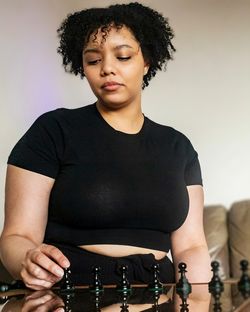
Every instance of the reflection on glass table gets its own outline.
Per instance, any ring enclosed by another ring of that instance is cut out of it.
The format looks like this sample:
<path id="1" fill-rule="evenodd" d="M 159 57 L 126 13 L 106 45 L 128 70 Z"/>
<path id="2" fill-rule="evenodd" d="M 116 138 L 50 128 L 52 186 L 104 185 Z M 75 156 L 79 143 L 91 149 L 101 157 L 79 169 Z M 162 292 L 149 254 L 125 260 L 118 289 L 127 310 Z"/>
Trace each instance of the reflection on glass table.
<path id="1" fill-rule="evenodd" d="M 12 284 L 1 283 L 0 288 L 1 294 L 0 298 L 1 312 L 18 311 L 28 312 L 35 311 L 54 311 L 58 312 L 65 311 L 83 311 L 108 312 L 119 311 L 124 312 L 147 311 L 203 312 L 250 312 L 250 279 L 248 275 L 248 265 L 247 261 L 241 261 L 242 275 L 240 280 L 232 280 L 221 281 L 218 273 L 219 267 L 218 262 L 213 262 L 212 265 L 213 276 L 210 283 L 194 283 L 190 284 L 186 277 L 186 267 L 185 263 L 180 263 L 179 268 L 180 278 L 177 284 L 161 284 L 159 274 L 159 267 L 156 265 L 152 267 L 153 276 L 152 282 L 147 285 L 130 285 L 126 275 L 127 270 L 126 266 L 120 266 L 121 278 L 118 285 L 102 285 L 99 277 L 100 267 L 95 267 L 93 271 L 93 284 L 89 286 L 75 286 L 71 283 L 70 276 L 70 270 L 66 270 L 64 278 L 60 284 L 50 290 L 34 291 L 25 288 L 22 282 L 16 282 Z"/>

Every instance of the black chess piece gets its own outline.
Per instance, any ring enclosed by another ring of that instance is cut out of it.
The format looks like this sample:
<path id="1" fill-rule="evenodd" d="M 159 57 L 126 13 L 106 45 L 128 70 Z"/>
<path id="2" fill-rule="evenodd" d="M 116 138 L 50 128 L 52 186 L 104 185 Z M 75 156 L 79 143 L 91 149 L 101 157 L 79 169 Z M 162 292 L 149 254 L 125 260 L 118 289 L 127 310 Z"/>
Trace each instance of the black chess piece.
<path id="1" fill-rule="evenodd" d="M 71 312 L 72 310 L 71 306 L 72 304 L 73 299 L 75 295 L 74 291 L 75 289 L 75 288 L 71 280 L 71 270 L 70 268 L 66 268 L 65 270 L 64 268 L 64 275 L 62 281 L 61 279 L 60 288 L 60 297 L 63 299 L 64 303 L 64 311 L 67 312 Z"/>
<path id="2" fill-rule="evenodd" d="M 9 283 L 4 282 L 0 282 L 0 292 L 5 292 L 11 290 L 21 289 L 26 288 L 25 284 L 20 280 L 14 280 L 13 282 Z"/>
<path id="3" fill-rule="evenodd" d="M 152 307 L 155 312 L 159 311 L 159 306 L 158 302 L 161 294 L 162 294 L 163 290 L 163 286 L 161 282 L 160 281 L 160 271 L 159 264 L 153 264 L 151 268 L 153 273 L 153 279 L 151 283 L 149 283 L 148 288 L 153 294 L 154 304 Z"/>
<path id="4" fill-rule="evenodd" d="M 120 295 L 122 303 L 121 308 L 121 312 L 129 312 L 128 307 L 128 299 L 132 291 L 130 283 L 127 276 L 128 274 L 128 267 L 125 265 L 123 265 L 119 267 L 119 270 L 121 274 L 121 278 L 119 284 L 118 282 L 117 288 L 116 288 Z"/>
<path id="5" fill-rule="evenodd" d="M 224 285 L 219 276 L 219 263 L 218 261 L 214 261 L 211 263 L 213 274 L 213 276 L 208 286 L 209 286 L 209 291 L 212 295 L 214 299 L 214 312 L 220 312 L 222 311 L 221 304 L 220 300 L 221 294 L 224 290 Z"/>
<path id="6" fill-rule="evenodd" d="M 116 290 L 123 293 L 126 292 L 130 293 L 131 291 L 131 286 L 128 280 L 128 276 L 127 278 L 128 272 L 128 267 L 126 265 L 122 265 L 119 269 L 120 273 L 121 273 L 121 277 L 120 281 L 117 286 Z"/>
<path id="7" fill-rule="evenodd" d="M 99 266 L 94 266 L 92 271 L 94 278 L 93 283 L 90 287 L 90 291 L 92 292 L 99 293 L 104 291 L 104 289 L 100 279 L 100 275 L 101 269 Z"/>
<path id="8" fill-rule="evenodd" d="M 60 284 L 60 291 L 63 292 L 73 292 L 74 290 L 74 286 L 71 280 L 71 270 L 70 268 L 66 268 L 65 270 L 64 268 L 64 275 Z"/>
<path id="9" fill-rule="evenodd" d="M 181 275 L 179 280 L 177 284 L 176 285 L 176 292 L 179 296 L 181 298 L 182 302 L 180 306 L 181 307 L 180 312 L 187 312 L 189 311 L 188 307 L 189 305 L 187 302 L 188 297 L 192 290 L 191 284 L 189 282 L 185 274 L 187 272 L 186 267 L 187 269 L 187 265 L 184 263 L 182 262 L 178 264 L 179 272 Z"/>
<path id="10" fill-rule="evenodd" d="M 101 310 L 100 306 L 101 298 L 102 295 L 104 291 L 104 289 L 100 279 L 100 275 L 101 269 L 99 266 L 94 266 L 92 270 L 93 276 L 93 283 L 90 287 L 90 292 L 94 294 L 94 298 L 95 310 L 96 312 L 100 312 Z"/>
<path id="11" fill-rule="evenodd" d="M 240 263 L 242 274 L 239 282 L 238 283 L 238 289 L 242 295 L 244 299 L 247 299 L 249 296 L 250 298 L 250 278 L 248 274 L 247 275 L 248 267 L 248 261 L 246 260 L 241 260 Z"/>

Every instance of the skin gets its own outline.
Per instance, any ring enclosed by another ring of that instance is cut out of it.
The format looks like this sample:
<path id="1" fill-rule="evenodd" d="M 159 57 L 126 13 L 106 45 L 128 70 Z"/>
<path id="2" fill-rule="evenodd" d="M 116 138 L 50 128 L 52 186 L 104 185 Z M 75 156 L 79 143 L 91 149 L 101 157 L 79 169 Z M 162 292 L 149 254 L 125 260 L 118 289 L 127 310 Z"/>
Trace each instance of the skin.
<path id="1" fill-rule="evenodd" d="M 14 277 L 18 279 L 22 278 L 28 287 L 38 290 L 49 288 L 62 278 L 62 269 L 70 265 L 68 260 L 56 247 L 42 244 L 47 220 L 49 196 L 54 183 L 54 179 L 10 165 L 7 169 L 6 188 L 5 223 L 0 242 L 1 252 L 1 258 L 4 264 Z M 147 73 L 149 66 L 147 62 L 143 57 L 140 47 L 133 35 L 127 28 L 124 27 L 118 30 L 112 27 L 104 43 L 102 39 L 102 33 L 98 33 L 96 42 L 91 36 L 83 51 L 83 69 L 90 86 L 97 98 L 97 108 L 103 117 L 114 129 L 130 134 L 140 132 L 144 119 L 141 107 L 141 95 L 143 76 Z M 202 222 L 203 206 L 203 188 L 197 185 L 187 187 L 190 202 L 188 215 L 183 225 L 171 235 L 172 251 L 175 266 L 182 261 L 186 262 L 188 266 L 188 277 L 191 282 L 205 282 L 210 280 L 211 274 L 209 269 L 210 263 Z M 113 256 L 124 256 L 139 253 L 153 253 L 156 259 L 160 259 L 165 256 L 165 252 L 132 246 L 114 245 L 90 245 L 81 247 L 97 253 Z M 204 293 L 193 298 L 200 300 L 202 304 L 210 299 L 204 290 Z M 112 81 L 119 83 L 117 87 L 104 87 L 105 83 Z M 204 312 L 206 308 L 201 306 Z"/>

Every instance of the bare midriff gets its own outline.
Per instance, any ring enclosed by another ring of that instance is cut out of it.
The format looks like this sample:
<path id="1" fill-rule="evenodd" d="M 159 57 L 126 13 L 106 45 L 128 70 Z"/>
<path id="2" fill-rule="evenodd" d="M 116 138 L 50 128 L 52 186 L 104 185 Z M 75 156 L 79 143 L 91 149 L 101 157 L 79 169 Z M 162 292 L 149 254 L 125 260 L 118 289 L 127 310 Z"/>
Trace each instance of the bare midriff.
<path id="1" fill-rule="evenodd" d="M 123 245 L 102 244 L 98 244 L 96 245 L 83 245 L 79 246 L 79 247 L 88 251 L 107 256 L 114 257 L 123 257 L 136 254 L 147 254 L 152 253 L 157 261 L 163 258 L 167 255 L 167 253 L 163 251 L 156 250 L 133 246 Z"/>

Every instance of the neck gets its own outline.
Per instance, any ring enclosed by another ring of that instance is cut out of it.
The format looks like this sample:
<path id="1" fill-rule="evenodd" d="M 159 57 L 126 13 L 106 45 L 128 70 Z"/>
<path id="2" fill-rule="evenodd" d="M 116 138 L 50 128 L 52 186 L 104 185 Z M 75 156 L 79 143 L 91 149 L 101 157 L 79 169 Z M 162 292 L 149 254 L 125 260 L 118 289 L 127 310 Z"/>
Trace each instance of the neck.
<path id="1" fill-rule="evenodd" d="M 139 132 L 142 127 L 144 121 L 144 117 L 142 112 L 141 105 L 128 106 L 119 108 L 110 108 L 106 105 L 103 104 L 98 101 L 97 100 L 96 106 L 98 110 L 104 119 L 110 126 L 116 130 L 124 132 L 130 134 L 134 134 Z"/>

